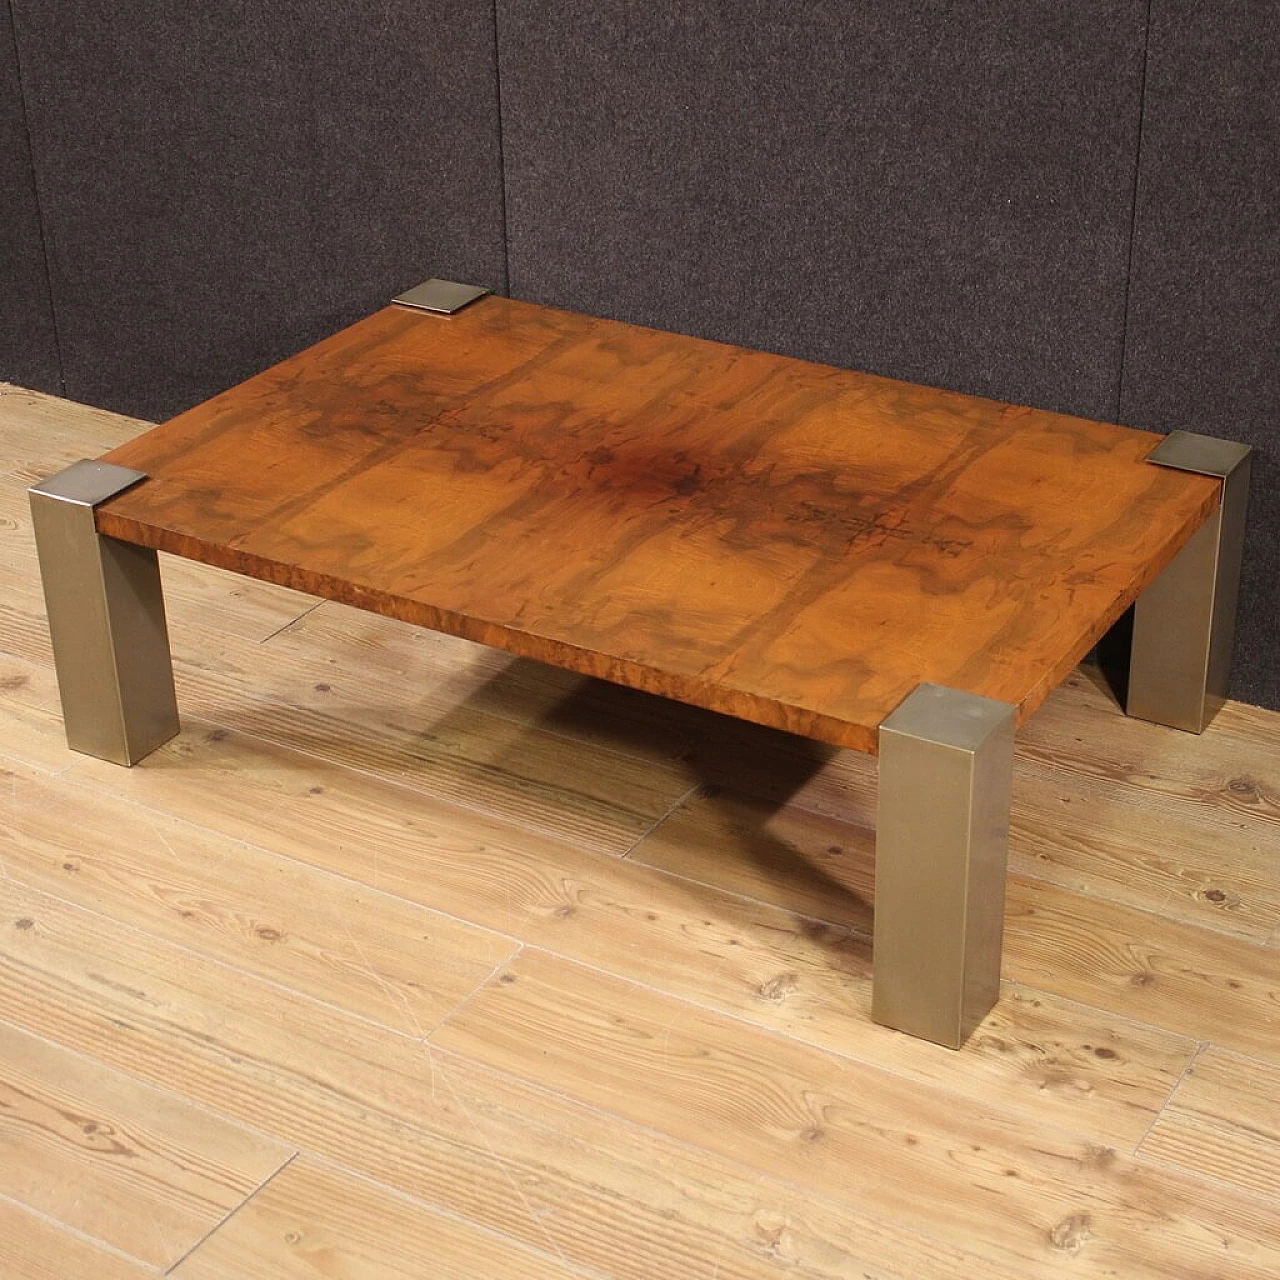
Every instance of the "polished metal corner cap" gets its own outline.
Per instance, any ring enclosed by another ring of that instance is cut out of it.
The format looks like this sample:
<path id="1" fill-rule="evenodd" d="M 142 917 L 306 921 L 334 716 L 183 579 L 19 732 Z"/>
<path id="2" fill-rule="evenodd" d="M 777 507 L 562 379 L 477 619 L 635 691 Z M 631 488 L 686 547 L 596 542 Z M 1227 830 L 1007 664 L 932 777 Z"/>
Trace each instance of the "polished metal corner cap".
<path id="1" fill-rule="evenodd" d="M 915 738 L 971 751 L 980 747 L 995 734 L 1012 729 L 1016 708 L 1010 703 L 926 682 L 921 684 L 880 724 L 880 733 Z"/>
<path id="2" fill-rule="evenodd" d="M 492 291 L 488 288 L 432 278 L 400 294 L 393 299 L 394 303 L 408 307 L 440 314 L 453 314 Z"/>
<path id="3" fill-rule="evenodd" d="M 1174 430 L 1147 456 L 1147 461 L 1164 467 L 1221 478 L 1225 478 L 1250 457 L 1251 447 L 1242 443 L 1201 434 Z"/>
<path id="4" fill-rule="evenodd" d="M 101 503 L 147 478 L 146 473 L 98 460 L 82 459 L 70 465 L 54 475 L 30 487 L 29 494 L 45 496 L 74 505 L 93 507 Z"/>

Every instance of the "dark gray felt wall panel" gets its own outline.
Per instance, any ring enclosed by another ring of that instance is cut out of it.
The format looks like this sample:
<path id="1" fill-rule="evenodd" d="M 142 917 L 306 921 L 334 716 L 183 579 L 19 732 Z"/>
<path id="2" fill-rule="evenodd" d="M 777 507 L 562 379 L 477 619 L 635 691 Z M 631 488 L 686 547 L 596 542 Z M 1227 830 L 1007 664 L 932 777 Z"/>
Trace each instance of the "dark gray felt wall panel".
<path id="1" fill-rule="evenodd" d="M 1160 430 L 1183 429 L 1243 439 L 1256 446 L 1249 534 L 1232 693 L 1246 700 L 1280 708 L 1280 280 L 1280 7 L 1271 0 L 1154 0 L 1150 43 L 1121 412 L 1123 421 Z"/>
<path id="2" fill-rule="evenodd" d="M 8 0 L 0 0 L 0 380 L 55 392 L 60 390 L 56 345 L 18 65 Z"/>
<path id="3" fill-rule="evenodd" d="M 498 0 L 511 293 L 517 296 L 1106 419 L 1116 415 L 1147 0 L 920 0 L 895 4 L 816 0 L 798 6 L 770 0 Z"/>
<path id="4" fill-rule="evenodd" d="M 72 398 L 150 417 L 163 417 L 233 383 L 377 307 L 393 293 L 433 273 L 503 287 L 501 182 L 491 0 L 276 0 L 271 5 L 222 0 L 178 4 L 168 0 L 12 0 L 26 80 L 67 393 Z"/>

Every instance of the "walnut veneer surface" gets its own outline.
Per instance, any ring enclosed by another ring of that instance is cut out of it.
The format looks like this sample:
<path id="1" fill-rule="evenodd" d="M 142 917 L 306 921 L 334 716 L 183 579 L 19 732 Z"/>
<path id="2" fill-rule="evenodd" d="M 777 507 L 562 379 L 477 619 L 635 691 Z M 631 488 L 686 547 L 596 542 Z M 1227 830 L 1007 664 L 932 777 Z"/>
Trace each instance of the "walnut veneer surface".
<path id="1" fill-rule="evenodd" d="M 1021 723 L 1207 518 L 1218 502 L 1219 482 L 1146 463 L 1156 435 L 488 296 L 450 318 L 390 307 L 104 456 L 150 478 L 97 509 L 99 531 L 652 692 L 872 753 L 880 723 L 917 684 L 927 680 L 1014 703 Z"/>

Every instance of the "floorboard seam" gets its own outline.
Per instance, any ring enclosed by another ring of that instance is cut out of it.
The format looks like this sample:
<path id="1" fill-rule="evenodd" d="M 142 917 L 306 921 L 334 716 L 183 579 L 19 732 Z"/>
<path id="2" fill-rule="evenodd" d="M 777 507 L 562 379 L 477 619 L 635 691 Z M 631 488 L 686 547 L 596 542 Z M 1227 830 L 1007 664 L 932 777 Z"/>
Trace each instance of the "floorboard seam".
<path id="1" fill-rule="evenodd" d="M 274 858 L 280 858 L 321 875 L 398 902 L 415 906 L 458 924 L 487 933 L 517 945 L 517 952 L 503 963 L 508 964 L 530 944 L 516 933 L 500 930 L 376 886 L 367 881 L 324 868 L 247 840 L 233 838 L 236 843 Z M 865 928 L 794 910 L 763 899 L 740 893 L 664 868 L 652 867 L 642 862 L 631 862 L 649 873 L 707 889 L 739 902 L 770 911 L 781 913 L 797 921 L 825 926 L 839 933 L 871 943 L 874 932 Z M 166 945 L 171 945 L 230 970 L 310 1000 L 323 1007 L 336 1009 L 362 1021 L 405 1035 L 412 1036 L 377 1020 L 308 995 L 286 984 L 223 960 L 180 942 L 167 940 L 140 926 L 117 920 L 124 927 L 156 939 Z M 1130 1015 L 1044 990 L 1017 978 L 1003 978 L 1002 984 L 1011 984 L 1023 990 L 1039 992 L 1079 1008 L 1090 1009 L 1131 1026 L 1186 1040 L 1195 1038 Z M 234 840 L 228 834 L 114 791 L 118 797 L 144 811 L 176 821 L 217 839 Z M 548 946 L 535 947 L 569 963 L 578 964 L 622 981 L 634 981 L 588 963 Z M 57 894 L 48 894 L 52 898 L 76 909 L 108 919 L 115 918 L 104 912 L 100 912 Z M 669 998 L 681 1000 L 685 998 L 639 982 L 634 984 Z M 96 789 L 96 784 L 76 778 L 73 773 L 69 780 L 91 792 Z M 597 857 L 613 859 L 617 856 L 570 845 Z M 779 1032 L 785 1038 L 799 1044 L 812 1046 L 810 1042 Z M 15 888 L 25 887 L 29 892 L 44 893 L 15 879 Z M 725 1016 L 735 1017 L 751 1026 L 760 1025 L 727 1012 Z M 466 999 L 470 1001 L 485 983 L 481 983 Z M 1238 1050 L 1228 1049 L 1245 1057 L 1250 1056 Z M 698 1005 L 713 1011 L 722 1012 L 711 1007 Z M 407 788 L 402 788 L 410 794 L 418 794 Z M 520 828 L 513 828 L 513 833 L 518 834 Z M 1232 934 L 1232 941 L 1241 941 Z M 391 787 L 400 784 L 388 782 Z M 349 766 L 336 765 L 344 769 Z"/>
<path id="2" fill-rule="evenodd" d="M 438 907 L 384 888 L 371 881 L 362 879 L 309 862 L 248 839 L 231 835 L 217 828 L 207 826 L 188 817 L 143 801 L 123 792 L 115 791 L 103 785 L 76 775 L 74 771 L 78 766 L 78 761 L 73 763 L 55 776 L 64 779 L 91 794 L 99 790 L 106 791 L 117 799 L 144 812 L 174 821 L 206 836 L 236 845 L 271 858 L 277 858 L 326 878 L 330 878 L 401 904 L 407 904 L 436 916 L 503 940 L 519 944 L 523 941 L 515 934 L 462 917 Z M 55 893 L 48 895 L 83 910 L 93 911 Z M 612 856 L 596 850 L 578 850 L 606 858 Z M 122 921 L 125 927 L 136 928 L 145 933 L 149 931 Z M 238 966 L 227 965 L 232 968 L 252 975 L 252 971 L 240 970 Z M 195 951 L 175 941 L 172 945 Z M 158 935 L 150 934 L 162 942 L 167 941 Z M 113 918 L 102 912 L 94 912 L 108 918 Z M 404 788 L 411 795 L 419 794 Z M 520 834 L 518 827 L 512 834 Z M 399 785 L 388 781 L 389 786 Z"/>
<path id="3" fill-rule="evenodd" d="M 626 1129 L 640 1136 L 658 1139 L 696 1157 L 708 1157 L 731 1167 L 749 1182 L 764 1188 L 775 1186 L 795 1195 L 802 1200 L 815 1200 L 825 1203 L 838 1203 L 830 1194 L 814 1190 L 811 1186 L 749 1164 L 735 1157 L 701 1147 L 688 1139 L 607 1109 L 555 1088 L 540 1079 L 530 1079 L 453 1049 L 432 1045 L 435 1052 L 466 1065 L 467 1069 L 555 1099 L 561 1103 Z M 959 1245 L 945 1237 L 923 1230 L 917 1222 L 873 1208 L 859 1205 L 855 1212 L 877 1223 L 894 1226 L 919 1239 L 978 1258 L 986 1256 L 968 1245 Z M 1003 1257 L 1003 1249 L 997 1246 L 997 1257 Z"/>
<path id="4" fill-rule="evenodd" d="M 520 715 L 486 707 L 471 709 L 473 714 L 490 717 L 497 721 L 573 744 L 583 749 L 602 753 L 628 761 L 650 764 L 653 760 L 653 753 L 647 754 L 594 740 L 588 741 L 550 725 L 535 723 Z M 263 644 L 292 629 L 323 607 L 341 602 L 321 599 L 314 605 L 261 640 L 246 643 Z M 392 694 L 402 692 L 408 675 L 383 676 L 366 674 L 364 678 L 374 685 L 383 686 Z M 673 734 L 680 739 L 679 748 L 669 753 L 659 752 L 667 766 L 674 766 L 683 762 L 682 752 L 688 749 L 691 739 L 677 726 L 673 726 Z M 428 630 L 402 620 L 379 615 L 364 615 L 377 618 L 408 630 Z M 590 682 L 610 687 L 607 681 L 576 673 L 569 673 L 580 681 Z M 447 632 L 433 633 L 446 636 L 482 648 L 493 648 Z M 509 655 L 512 662 L 522 662 L 545 666 L 535 659 Z M 638 693 L 648 697 L 657 697 L 622 685 L 629 692 Z M 199 672 L 204 670 L 189 662 L 184 662 L 191 670 Z M 299 655 L 303 661 L 309 660 L 312 655 L 304 652 Z M 241 640 L 246 638 L 229 633 L 229 639 Z M 204 562 L 187 561 L 188 565 L 200 565 Z M 342 607 L 354 610 L 354 605 Z M 505 651 L 493 649 L 497 654 Z M 259 579 L 248 579 L 252 581 L 264 581 Z M 562 669 L 549 667 L 552 671 Z"/>
<path id="5" fill-rule="evenodd" d="M 163 1274 L 167 1276 L 174 1272 L 215 1234 L 229 1222 L 274 1179 L 295 1160 L 300 1153 L 296 1148 L 280 1165 L 263 1179 L 236 1205 L 229 1211 L 174 1262 L 164 1269 Z"/>
<path id="6" fill-rule="evenodd" d="M 141 1088 L 164 1096 L 179 1103 L 193 1111 L 243 1133 L 279 1147 L 291 1147 L 293 1143 L 182 1093 L 112 1063 L 105 1062 L 82 1049 L 59 1040 L 5 1017 L 0 1020 L 0 1024 L 5 1026 L 92 1066 L 117 1076 Z"/>
<path id="7" fill-rule="evenodd" d="M 164 1274 L 160 1268 L 144 1261 L 112 1244 L 88 1233 L 73 1225 L 65 1222 L 40 1209 L 12 1196 L 0 1191 L 0 1201 L 5 1202 L 63 1232 L 111 1255 L 115 1256 L 136 1266 L 142 1271 L 159 1276 Z"/>
<path id="8" fill-rule="evenodd" d="M 1173 1163 L 1160 1158 L 1141 1154 L 1136 1157 L 1144 1165 L 1167 1172 L 1177 1177 L 1200 1183 L 1231 1196 L 1241 1198 L 1269 1208 L 1280 1208 L 1280 1194 L 1269 1196 L 1237 1183 L 1230 1182 L 1194 1168 Z"/>
<path id="9" fill-rule="evenodd" d="M 224 724 L 208 715 L 196 713 L 195 720 L 214 728 L 219 728 L 251 741 L 258 741 L 295 755 L 304 760 L 317 760 L 329 767 L 344 770 L 356 776 L 449 806 L 461 813 L 476 815 L 509 826 L 512 830 L 560 841 L 583 851 L 617 858 L 623 855 L 600 846 L 572 838 L 562 830 L 538 825 L 530 819 L 523 828 L 516 825 L 513 819 L 490 809 L 468 804 L 456 796 L 426 787 L 415 786 L 410 782 L 327 756 L 276 736 L 230 724 Z M 274 706 L 300 710 L 283 701 L 273 704 L 267 701 L 261 704 L 266 711 Z M 402 751 L 407 763 L 416 763 L 407 751 Z M 625 809 L 615 808 L 614 812 L 627 813 Z"/>
<path id="10" fill-rule="evenodd" d="M 953 1098 L 979 1105 L 976 1099 L 933 1082 L 837 1049 L 800 1039 L 783 1030 L 752 1021 L 743 1014 L 661 990 L 639 980 L 625 977 L 593 964 L 559 954 L 544 946 L 526 944 L 522 951 L 539 952 L 560 961 L 707 1015 L 724 1018 L 768 1038 L 780 1040 L 811 1053 L 852 1065 L 896 1081 L 909 1083 L 912 1087 L 941 1098 Z M 1095 1141 L 1101 1140 L 1051 1121 L 1035 1120 L 1036 1124 L 1051 1133 L 1076 1140 Z M 570 1094 L 566 1094 L 523 1076 L 512 1077 L 582 1105 L 597 1109 Z M 435 1044 L 434 1038 L 455 1015 L 451 1015 L 435 1028 L 428 1039 L 440 1052 L 456 1052 Z M 1018 1111 L 1009 1114 L 1024 1119 L 1029 1119 L 1029 1113 Z M 613 1112 L 598 1109 L 602 1114 L 613 1116 Z"/>
<path id="11" fill-rule="evenodd" d="M 257 645 L 265 644 L 288 630 L 315 612 L 327 602 L 321 598 L 306 608 L 299 614 L 256 642 Z M 190 563 L 200 563 L 192 560 Z"/>
<path id="12" fill-rule="evenodd" d="M 522 948 L 526 942 L 516 934 L 498 930 L 418 901 L 377 887 L 365 881 L 307 863 L 248 840 L 237 840 L 242 846 L 259 851 L 270 857 L 282 858 L 323 876 L 330 877 L 399 902 L 408 903 L 462 925 L 487 932 L 506 941 L 515 942 Z M 796 920 L 825 925 L 838 931 L 869 941 L 872 936 L 871 932 L 859 927 L 817 916 L 808 915 L 752 896 L 725 889 L 701 880 L 662 868 L 652 868 L 641 862 L 632 862 L 637 866 L 643 866 L 653 874 L 670 877 L 676 880 L 706 888 L 736 900 L 769 910 L 784 912 Z M 236 973 L 244 974 L 248 978 L 262 981 L 279 989 L 283 989 L 313 1001 L 321 1007 L 338 1009 L 360 1020 L 376 1026 L 382 1027 L 402 1035 L 408 1034 L 369 1017 L 305 994 L 286 984 L 243 968 L 227 961 L 220 960 L 202 951 L 179 942 L 170 942 L 169 944 L 200 957 Z M 1182 1033 L 1174 1032 L 1157 1024 L 1148 1022 L 1138 1018 L 1064 996 L 1055 995 L 1056 999 L 1064 1000 L 1083 1008 L 1089 1008 L 1116 1018 L 1130 1025 L 1168 1034 L 1176 1034 L 1185 1039 L 1194 1039 Z M 167 810 L 150 805 L 119 792 L 112 793 L 146 812 L 154 813 L 184 824 L 213 837 L 228 840 L 233 839 L 223 832 L 172 814 Z M 97 911 L 57 894 L 48 895 L 77 909 L 109 919 L 113 918 L 106 913 Z M 91 791 L 95 789 L 95 784 L 86 782 L 74 776 L 75 761 L 65 772 L 69 774 L 71 780 Z M 544 947 L 539 949 L 545 950 L 571 963 L 584 963 L 574 957 L 557 952 L 552 948 Z M 162 942 L 167 941 L 141 927 L 120 922 L 125 927 L 155 938 Z M 420 794 L 412 789 L 384 779 L 377 779 L 386 785 L 398 787 L 410 795 Z M 13 881 L 15 889 L 25 888 L 28 892 L 43 892 L 10 877 Z M 1004 979 L 1028 990 L 1041 990 L 1018 979 Z M 612 855 L 595 850 L 588 849 L 584 851 L 600 857 L 616 859 L 616 855 Z M 1152 912 L 1142 912 L 1142 908 L 1128 908 L 1156 919 L 1164 919 Z M 1256 947 L 1261 944 L 1244 942 L 1234 935 L 1224 935 L 1231 937 L 1232 941 Z M 808 1044 L 809 1042 L 785 1036 L 797 1044 Z M 333 765 L 332 761 L 325 761 L 334 767 L 348 769 L 346 764 Z M 1201 926 L 1192 925 L 1188 927 L 1204 929 L 1206 933 L 1216 933 Z M 657 988 L 647 988 L 665 995 L 669 994 Z M 305 758 L 325 758 L 308 756 L 307 753 L 297 752 Z M 520 828 L 512 827 L 513 834 L 519 834 Z M 674 999 L 681 999 L 684 997 L 670 996 Z M 565 841 L 573 847 L 582 848 Z M 295 748 L 285 748 L 293 752 Z M 608 973 L 607 969 L 598 971 Z M 467 813 L 474 810 L 462 810 Z M 351 770 L 357 774 L 361 771 Z M 618 977 L 615 973 L 609 976 Z M 1241 1052 L 1234 1049 L 1230 1052 Z M 445 804 L 453 804 L 446 800 Z M 506 821 L 499 818 L 500 823 Z M 234 732 L 241 733 L 240 729 Z"/>
<path id="13" fill-rule="evenodd" d="M 486 977 L 481 981 L 439 1021 L 433 1029 L 422 1037 L 423 1044 L 429 1044 L 433 1036 L 450 1020 L 462 1013 L 467 1006 L 473 1002 L 480 992 L 490 985 L 499 973 L 517 961 L 529 945 L 521 940 L 515 952 L 498 963 Z"/>
<path id="14" fill-rule="evenodd" d="M 1134 1149 L 1134 1156 L 1140 1156 L 1141 1149 L 1160 1120 L 1165 1114 L 1183 1083 L 1192 1072 L 1195 1065 L 1209 1044 L 1205 1041 L 1197 1041 L 1195 1050 L 1170 1090 L 1168 1095 L 1155 1114 Z"/>
<path id="15" fill-rule="evenodd" d="M 392 1183 L 350 1167 L 323 1155 L 304 1151 L 300 1154 L 308 1163 L 324 1167 L 403 1202 L 426 1209 L 430 1213 L 462 1225 L 488 1237 L 562 1265 L 585 1280 L 609 1280 L 606 1274 L 581 1263 L 576 1263 L 485 1224 L 447 1207 L 405 1190 Z"/>
<path id="16" fill-rule="evenodd" d="M 679 809 L 702 788 L 703 783 L 694 783 L 691 787 L 678 797 L 660 817 L 624 851 L 619 856 L 620 860 L 629 859 L 632 853 L 674 814 Z"/>
<path id="17" fill-rule="evenodd" d="M 322 1010 L 330 1010 L 366 1025 L 413 1042 L 421 1038 L 413 1033 L 309 994 L 279 980 L 248 970 L 188 945 L 157 935 L 149 930 L 75 901 L 6 876 L 12 883 L 16 894 L 25 889 L 29 896 L 46 898 L 66 908 L 100 920 L 106 920 L 121 929 L 150 939 L 163 947 L 173 948 L 206 964 L 212 965 L 252 982 L 258 982 L 275 990 L 287 993 L 291 998 L 307 1002 Z M 7 953 L 0 949 L 0 958 Z M 484 926 L 472 926 L 480 930 Z"/>

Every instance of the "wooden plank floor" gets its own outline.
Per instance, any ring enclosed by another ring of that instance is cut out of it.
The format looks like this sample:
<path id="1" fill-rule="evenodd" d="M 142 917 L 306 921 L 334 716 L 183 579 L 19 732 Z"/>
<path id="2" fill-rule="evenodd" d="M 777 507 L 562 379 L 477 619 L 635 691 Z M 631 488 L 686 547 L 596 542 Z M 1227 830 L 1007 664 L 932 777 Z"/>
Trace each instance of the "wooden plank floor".
<path id="1" fill-rule="evenodd" d="M 70 754 L 63 744 L 24 491 L 34 480 L 131 437 L 142 424 L 0 385 L 0 1239 L 3 1280 L 60 1276 L 524 1280 L 528 1277 L 942 1280 L 954 1277 L 1272 1278 L 1280 1273 L 1280 715 L 1232 703 L 1201 739 L 1124 719 L 1090 672 L 1077 672 L 1020 734 L 1003 1000 L 960 1054 L 889 1032 L 868 1022 L 875 762 L 179 561 L 164 562 L 184 733 L 133 771 Z"/>

